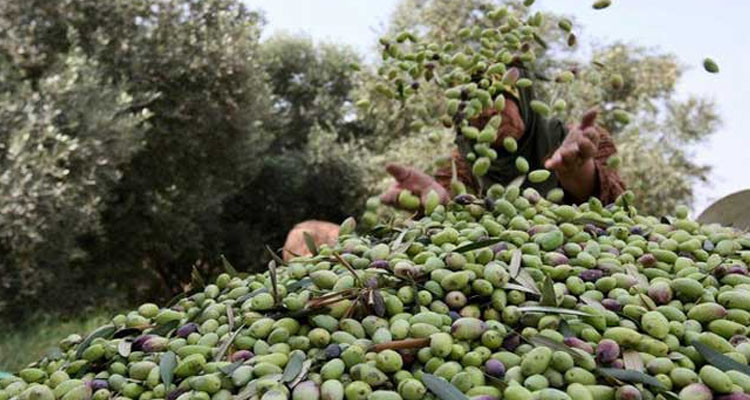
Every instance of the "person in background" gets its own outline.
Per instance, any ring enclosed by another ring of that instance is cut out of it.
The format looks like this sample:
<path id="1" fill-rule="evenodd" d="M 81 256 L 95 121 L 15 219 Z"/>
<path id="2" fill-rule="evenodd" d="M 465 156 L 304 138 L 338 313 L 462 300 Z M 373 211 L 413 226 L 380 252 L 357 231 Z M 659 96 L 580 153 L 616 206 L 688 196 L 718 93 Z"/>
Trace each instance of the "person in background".
<path id="1" fill-rule="evenodd" d="M 615 145 L 609 133 L 595 123 L 599 111 L 593 109 L 584 114 L 580 123 L 566 126 L 559 119 L 543 117 L 533 111 L 530 104 L 534 97 L 532 87 L 522 89 L 508 88 L 503 94 L 506 99 L 504 109 L 500 112 L 502 119 L 496 140 L 492 147 L 499 153 L 486 175 L 479 179 L 473 175 L 466 156 L 471 149 L 471 144 L 463 137 L 459 135 L 456 140 L 457 148 L 451 153 L 451 159 L 456 168 L 456 176 L 470 191 L 476 193 L 496 183 L 507 185 L 520 175 L 515 165 L 515 157 L 522 156 L 528 161 L 530 170 L 545 168 L 555 173 L 543 183 L 524 182 L 523 187 L 532 187 L 544 196 L 551 188 L 561 187 L 565 193 L 564 202 L 570 204 L 581 203 L 594 196 L 606 204 L 612 203 L 625 190 L 625 186 L 617 171 L 607 166 L 607 160 L 616 153 Z M 381 202 L 398 207 L 398 195 L 403 190 L 408 190 L 423 200 L 432 189 L 439 195 L 442 203 L 447 203 L 450 198 L 450 186 L 453 175 L 453 166 L 441 169 L 431 176 L 415 168 L 397 164 L 389 164 L 385 169 L 396 180 L 381 196 Z M 498 111 L 491 109 L 471 121 L 471 125 L 481 130 Z M 506 137 L 513 137 L 517 142 L 517 152 L 510 153 L 501 145 Z M 293 230 L 287 239 L 287 243 L 303 243 L 301 231 Z"/>
<path id="2" fill-rule="evenodd" d="M 515 166 L 515 157 L 522 156 L 529 162 L 530 170 L 545 168 L 555 173 L 548 180 L 539 184 L 525 183 L 523 187 L 532 187 L 544 196 L 551 188 L 561 187 L 565 194 L 564 202 L 569 204 L 585 202 L 590 197 L 597 197 L 605 204 L 611 203 L 625 190 L 625 186 L 617 171 L 607 167 L 607 160 L 617 152 L 610 133 L 594 123 L 598 113 L 595 109 L 586 113 L 579 124 L 564 125 L 559 119 L 542 117 L 531 109 L 530 103 L 534 98 L 532 87 L 521 89 L 507 89 L 504 93 L 506 104 L 501 112 L 502 122 L 498 128 L 497 139 L 492 147 L 499 153 L 488 173 L 479 180 L 471 173 L 471 166 L 465 156 L 471 148 L 467 140 L 459 135 L 456 148 L 451 154 L 451 158 L 456 167 L 457 177 L 471 192 L 478 192 L 481 186 L 486 189 L 494 183 L 508 184 L 520 175 Z M 397 180 L 380 198 L 385 203 L 396 206 L 399 193 L 405 189 L 422 198 L 431 190 L 435 190 L 443 202 L 448 202 L 452 175 L 452 166 L 438 170 L 434 177 L 416 169 L 398 164 L 390 164 L 385 169 Z M 489 120 L 499 112 L 492 109 L 471 121 L 471 125 L 481 130 Z M 501 144 L 506 137 L 513 137 L 519 146 L 515 153 L 508 153 Z"/>

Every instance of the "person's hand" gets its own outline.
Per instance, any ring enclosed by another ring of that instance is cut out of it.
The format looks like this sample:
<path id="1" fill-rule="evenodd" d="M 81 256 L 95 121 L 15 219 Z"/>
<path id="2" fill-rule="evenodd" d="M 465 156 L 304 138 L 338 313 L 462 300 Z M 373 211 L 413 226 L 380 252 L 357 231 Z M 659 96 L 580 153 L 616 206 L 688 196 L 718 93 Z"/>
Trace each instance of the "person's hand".
<path id="1" fill-rule="evenodd" d="M 441 203 L 444 204 L 449 200 L 448 192 L 432 177 L 423 172 L 411 167 L 407 167 L 397 164 L 390 164 L 386 167 L 386 171 L 395 178 L 396 182 L 390 186 L 388 190 L 380 196 L 381 202 L 394 206 L 398 206 L 398 197 L 402 190 L 408 190 L 420 198 L 423 204 L 425 203 L 427 194 L 433 189 L 438 195 Z"/>
<path id="2" fill-rule="evenodd" d="M 574 126 L 569 132 L 562 144 L 555 152 L 545 163 L 545 168 L 551 170 L 555 171 L 558 175 L 571 176 L 579 175 L 588 164 L 593 164 L 593 160 L 597 152 L 599 139 L 594 123 L 598 114 L 598 109 L 592 109 L 585 113 L 579 126 Z"/>
<path id="3" fill-rule="evenodd" d="M 544 164 L 545 168 L 555 172 L 561 187 L 577 202 L 581 202 L 596 194 L 597 189 L 597 171 L 594 158 L 598 151 L 599 137 L 594 124 L 598 114 L 598 109 L 592 109 L 584 114 L 580 125 L 571 127 L 569 132 L 562 144 L 550 158 Z"/>

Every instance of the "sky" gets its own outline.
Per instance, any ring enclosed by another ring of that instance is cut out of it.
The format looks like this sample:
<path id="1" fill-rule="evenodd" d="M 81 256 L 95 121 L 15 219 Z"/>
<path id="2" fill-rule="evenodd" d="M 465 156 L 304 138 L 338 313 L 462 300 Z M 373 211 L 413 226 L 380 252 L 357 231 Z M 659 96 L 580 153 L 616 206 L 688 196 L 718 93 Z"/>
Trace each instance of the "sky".
<path id="1" fill-rule="evenodd" d="M 696 148 L 695 156 L 698 161 L 713 167 L 710 183 L 696 186 L 696 202 L 693 207 L 697 215 L 715 200 L 739 190 L 750 188 L 750 133 L 741 121 L 744 112 L 750 112 L 750 107 L 744 105 L 745 96 L 750 95 L 750 71 L 750 35 L 742 31 L 748 24 L 746 16 L 750 14 L 750 0 L 615 0 L 608 9 L 596 11 L 591 8 L 592 0 L 537 0 L 533 8 L 571 15 L 575 17 L 581 31 L 579 38 L 583 47 L 595 41 L 602 43 L 617 41 L 629 42 L 675 54 L 688 69 L 678 87 L 678 96 L 701 94 L 715 101 L 723 123 L 714 136 Z M 244 0 L 251 8 L 264 10 L 267 21 L 263 36 L 267 37 L 276 32 L 303 33 L 318 41 L 332 41 L 348 44 L 363 54 L 370 53 L 399 0 Z M 719 62 L 721 73 L 714 75 L 702 70 L 702 60 L 708 56 Z"/>

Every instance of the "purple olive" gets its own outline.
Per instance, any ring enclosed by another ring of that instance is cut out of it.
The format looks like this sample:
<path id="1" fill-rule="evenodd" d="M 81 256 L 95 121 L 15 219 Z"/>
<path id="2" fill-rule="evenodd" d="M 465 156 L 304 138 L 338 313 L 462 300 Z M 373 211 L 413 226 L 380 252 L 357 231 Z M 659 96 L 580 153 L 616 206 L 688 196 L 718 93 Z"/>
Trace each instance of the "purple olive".
<path id="1" fill-rule="evenodd" d="M 579 276 L 583 281 L 588 282 L 594 282 L 603 277 L 604 275 L 603 271 L 596 269 L 590 269 L 588 270 L 582 271 L 580 275 Z"/>
<path id="2" fill-rule="evenodd" d="M 555 252 L 550 252 L 546 254 L 548 264 L 551 266 L 557 266 L 570 263 L 568 257 L 561 253 Z"/>
<path id="3" fill-rule="evenodd" d="M 495 204 L 494 200 L 488 197 L 487 196 L 484 200 L 484 208 L 488 210 L 494 210 Z"/>
<path id="4" fill-rule="evenodd" d="M 154 352 L 161 352 L 165 351 L 168 346 L 169 340 L 165 338 L 158 336 L 153 336 L 142 342 L 141 349 L 145 352 L 153 353 Z"/>
<path id="5" fill-rule="evenodd" d="M 521 336 L 515 333 L 511 333 L 504 339 L 502 343 L 502 347 L 507 350 L 513 352 L 521 343 Z"/>
<path id="6" fill-rule="evenodd" d="M 646 268 L 655 266 L 657 261 L 653 254 L 645 254 L 640 257 L 639 257 L 637 261 Z"/>
<path id="7" fill-rule="evenodd" d="M 92 381 L 88 382 L 87 383 L 88 387 L 93 391 L 96 391 L 102 389 L 108 389 L 109 385 L 107 380 L 103 379 L 93 379 Z"/>
<path id="8" fill-rule="evenodd" d="M 456 321 L 457 319 L 461 318 L 461 315 L 456 311 L 451 310 L 450 312 L 449 310 L 449 314 L 448 314 L 452 321 Z"/>
<path id="9" fill-rule="evenodd" d="M 614 360 L 609 366 L 610 368 L 621 369 L 625 369 L 624 361 L 621 359 L 616 359 L 618 360 Z"/>
<path id="10" fill-rule="evenodd" d="M 596 348 L 596 357 L 598 361 L 604 364 L 608 364 L 612 362 L 618 358 L 620 354 L 620 348 L 618 344 L 613 340 L 609 339 L 602 339 L 598 344 Z"/>
<path id="11" fill-rule="evenodd" d="M 492 247 L 492 250 L 494 254 L 496 254 L 508 249 L 508 244 L 505 242 L 500 242 Z"/>
<path id="12" fill-rule="evenodd" d="M 615 400 L 641 400 L 642 398 L 641 392 L 635 387 L 631 385 L 624 385 L 616 389 L 615 396 Z"/>
<path id="13" fill-rule="evenodd" d="M 149 340 L 154 336 L 151 335 L 143 335 L 134 339 L 132 343 L 131 348 L 133 351 L 141 351 L 143 348 L 144 343 Z"/>
<path id="14" fill-rule="evenodd" d="M 606 298 L 601 301 L 601 304 L 608 310 L 616 312 L 617 312 L 621 311 L 623 306 L 622 305 L 618 300 L 609 298 Z"/>
<path id="15" fill-rule="evenodd" d="M 485 368 L 488 375 L 499 378 L 501 378 L 505 375 L 506 369 L 504 365 L 501 361 L 494 359 L 489 359 L 485 364 Z"/>
<path id="16" fill-rule="evenodd" d="M 716 400 L 750 400 L 750 394 L 742 393 L 732 393 L 730 394 L 724 395 L 716 398 Z"/>
<path id="17" fill-rule="evenodd" d="M 467 194 L 462 194 L 453 198 L 453 202 L 457 203 L 455 204 L 465 205 L 473 203 L 476 199 L 473 195 Z"/>
<path id="18" fill-rule="evenodd" d="M 244 361 L 250 359 L 254 357 L 254 355 L 251 351 L 247 350 L 239 350 L 231 354 L 230 359 L 231 362 Z"/>
<path id="19" fill-rule="evenodd" d="M 341 349 L 339 345 L 334 343 L 327 346 L 325 350 L 326 358 L 331 359 L 338 358 L 341 354 Z"/>
<path id="20" fill-rule="evenodd" d="M 193 322 L 190 322 L 185 324 L 178 328 L 176 333 L 178 337 L 185 338 L 186 338 L 192 333 L 197 332 L 199 328 L 198 324 L 197 324 Z"/>
<path id="21" fill-rule="evenodd" d="M 672 299 L 673 293 L 669 283 L 662 281 L 657 281 L 652 284 L 648 289 L 648 295 L 657 305 L 661 305 L 669 303 Z"/>
<path id="22" fill-rule="evenodd" d="M 577 348 L 591 354 L 594 354 L 594 350 L 592 346 L 588 343 L 578 338 L 574 337 L 567 337 L 563 341 L 567 346 Z"/>
<path id="23" fill-rule="evenodd" d="M 747 275 L 748 271 L 747 267 L 743 265 L 737 264 L 733 264 L 728 267 L 727 272 L 729 274 L 736 274 Z"/>

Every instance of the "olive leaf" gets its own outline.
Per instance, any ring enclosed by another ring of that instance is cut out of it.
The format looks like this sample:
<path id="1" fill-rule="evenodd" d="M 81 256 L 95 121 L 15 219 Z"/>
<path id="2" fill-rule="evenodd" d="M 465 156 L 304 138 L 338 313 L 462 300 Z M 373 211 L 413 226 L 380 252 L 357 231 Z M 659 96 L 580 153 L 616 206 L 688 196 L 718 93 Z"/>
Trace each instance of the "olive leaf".
<path id="1" fill-rule="evenodd" d="M 571 355 L 574 359 L 579 360 L 583 360 L 583 355 L 576 349 L 572 348 L 568 346 L 563 343 L 558 342 L 545 336 L 539 335 L 538 334 L 529 339 L 530 343 L 536 346 L 544 346 L 556 351 L 562 351 L 567 353 Z"/>
<path id="2" fill-rule="evenodd" d="M 287 385 L 292 388 L 294 387 L 305 378 L 312 365 L 312 360 L 305 360 L 302 364 L 302 366 L 301 370 L 294 380 L 290 383 Z"/>
<path id="3" fill-rule="evenodd" d="M 510 290 L 515 290 L 530 294 L 536 295 L 540 294 L 521 285 L 509 283 L 506 283 L 503 287 L 503 289 Z"/>
<path id="4" fill-rule="evenodd" d="M 235 276 L 238 275 L 238 271 L 234 268 L 224 255 L 223 254 L 220 256 L 225 272 L 231 276 Z"/>
<path id="5" fill-rule="evenodd" d="M 705 359 L 709 363 L 720 370 L 725 371 L 736 370 L 750 376 L 750 366 L 744 365 L 718 352 L 709 346 L 694 339 L 691 344 Z"/>
<path id="6" fill-rule="evenodd" d="M 540 305 L 545 306 L 551 306 L 555 307 L 558 306 L 557 299 L 554 288 L 553 282 L 549 275 L 546 275 L 542 286 L 542 293 L 540 303 Z"/>
<path id="7" fill-rule="evenodd" d="M 518 310 L 523 313 L 524 312 L 533 312 L 549 314 L 564 314 L 580 316 L 589 317 L 595 317 L 592 314 L 578 310 L 568 309 L 555 307 L 535 306 L 528 306 L 524 307 L 519 307 Z"/>
<path id="8" fill-rule="evenodd" d="M 235 301 L 236 304 L 240 304 L 260 294 L 269 292 L 268 288 L 264 287 L 262 287 L 252 292 L 239 297 Z"/>
<path id="9" fill-rule="evenodd" d="M 571 337 L 576 337 L 575 333 L 570 327 L 567 321 L 563 319 L 562 319 L 559 324 L 559 331 L 564 335 L 562 336 L 566 338 Z"/>
<path id="10" fill-rule="evenodd" d="M 614 368 L 597 368 L 596 371 L 603 376 L 616 379 L 623 382 L 632 383 L 641 383 L 646 384 L 658 389 L 663 390 L 667 389 L 664 384 L 654 377 L 639 371 L 618 369 Z"/>
<path id="11" fill-rule="evenodd" d="M 83 353 L 93 340 L 97 338 L 103 338 L 107 339 L 115 333 L 116 329 L 115 325 L 105 325 L 100 327 L 88 335 L 79 345 L 76 352 L 76 358 L 80 359 Z"/>
<path id="12" fill-rule="evenodd" d="M 461 391 L 444 379 L 431 374 L 423 374 L 422 380 L 426 387 L 436 396 L 441 400 L 468 400 L 468 397 L 461 392 Z"/>
<path id="13" fill-rule="evenodd" d="M 499 238 L 494 238 L 492 239 L 488 239 L 482 240 L 475 242 L 453 249 L 452 251 L 456 253 L 462 253 L 491 246 L 496 244 L 502 242 L 503 240 Z"/>
<path id="14" fill-rule="evenodd" d="M 243 360 L 240 360 L 224 366 L 220 367 L 219 370 L 223 373 L 228 376 L 232 374 L 235 370 L 241 366 L 244 362 Z"/>
<path id="15" fill-rule="evenodd" d="M 306 277 L 298 281 L 291 283 L 286 286 L 288 292 L 293 292 L 300 288 L 306 287 L 312 285 L 313 283 L 311 279 Z"/>
<path id="16" fill-rule="evenodd" d="M 133 335 L 140 335 L 142 331 L 142 329 L 136 328 L 122 328 L 114 333 L 111 338 L 122 338 Z"/>
<path id="17" fill-rule="evenodd" d="M 177 365 L 177 357 L 175 353 L 170 350 L 162 355 L 159 364 L 159 370 L 161 379 L 164 386 L 168 389 L 173 379 L 175 369 Z"/>
<path id="18" fill-rule="evenodd" d="M 306 246 L 313 256 L 315 256 L 318 254 L 318 250 L 317 246 L 313 237 L 309 232 L 305 231 L 303 231 L 303 236 Z"/>
<path id="19" fill-rule="evenodd" d="M 282 375 L 282 382 L 287 383 L 291 382 L 301 373 L 303 366 L 303 362 L 305 361 L 305 357 L 304 353 L 300 352 L 294 352 L 289 359 L 285 368 Z"/>
<path id="20" fill-rule="evenodd" d="M 391 249 L 392 251 L 399 247 L 408 231 L 408 229 L 403 229 L 392 243 L 391 245 Z"/>

